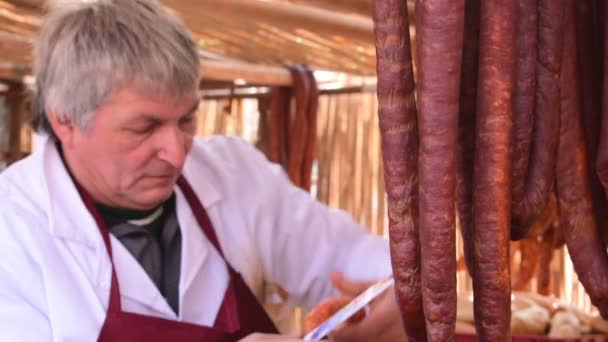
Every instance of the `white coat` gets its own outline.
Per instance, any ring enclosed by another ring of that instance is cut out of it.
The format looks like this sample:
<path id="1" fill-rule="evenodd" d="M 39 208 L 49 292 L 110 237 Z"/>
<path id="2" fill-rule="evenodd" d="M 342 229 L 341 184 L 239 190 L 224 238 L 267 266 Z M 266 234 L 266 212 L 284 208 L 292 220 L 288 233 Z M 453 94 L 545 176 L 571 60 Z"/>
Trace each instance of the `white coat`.
<path id="1" fill-rule="evenodd" d="M 276 282 L 286 289 L 297 303 L 309 308 L 334 291 L 328 279 L 331 271 L 340 270 L 357 280 L 375 280 L 390 273 L 390 260 L 387 241 L 368 233 L 343 212 L 328 209 L 291 184 L 278 166 L 267 161 L 264 156 L 244 141 L 233 137 L 196 138 L 183 171 L 208 213 L 228 260 L 259 297 L 264 281 Z M 95 341 L 105 319 L 109 294 L 111 265 L 96 224 L 82 202 L 54 144 L 47 137 L 38 137 L 35 151 L 32 155 L 10 167 L 0 174 L 0 341 Z M 114 236 L 111 241 L 123 308 L 126 311 L 204 325 L 213 324 L 229 278 L 224 262 L 199 229 L 193 215 L 180 190 L 176 187 L 176 210 L 182 238 L 181 275 L 179 285 L 179 313 L 175 315 L 142 267 Z"/>

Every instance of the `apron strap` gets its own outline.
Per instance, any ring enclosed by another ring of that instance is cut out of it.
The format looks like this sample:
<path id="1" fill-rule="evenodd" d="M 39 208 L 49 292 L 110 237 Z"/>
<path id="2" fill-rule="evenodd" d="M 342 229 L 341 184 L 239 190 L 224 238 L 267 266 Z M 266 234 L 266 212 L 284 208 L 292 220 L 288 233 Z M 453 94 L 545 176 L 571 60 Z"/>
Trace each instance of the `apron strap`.
<path id="1" fill-rule="evenodd" d="M 113 264 L 113 257 L 110 239 L 110 235 L 109 230 L 105 222 L 101 216 L 89 194 L 76 182 L 74 182 L 81 196 L 86 207 L 93 217 L 101 233 L 110 261 L 112 265 L 111 270 L 111 282 L 110 295 L 107 316 L 113 315 L 122 311 L 121 307 L 119 286 L 118 281 Z"/>
<path id="2" fill-rule="evenodd" d="M 194 214 L 196 221 L 203 231 L 207 238 L 217 250 L 224 260 L 226 259 L 212 224 L 198 197 L 186 179 L 181 174 L 177 181 L 178 185 L 182 191 L 190 207 Z M 226 261 L 228 267 L 232 272 L 232 268 Z"/>

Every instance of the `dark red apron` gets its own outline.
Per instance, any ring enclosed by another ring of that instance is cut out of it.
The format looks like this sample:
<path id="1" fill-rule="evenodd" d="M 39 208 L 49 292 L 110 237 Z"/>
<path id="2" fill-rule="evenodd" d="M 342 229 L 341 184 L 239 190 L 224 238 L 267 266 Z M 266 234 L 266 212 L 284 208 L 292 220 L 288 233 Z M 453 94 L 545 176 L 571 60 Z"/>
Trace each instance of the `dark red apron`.
<path id="1" fill-rule="evenodd" d="M 277 333 L 277 329 L 242 278 L 226 261 L 229 273 L 229 283 L 213 327 L 203 326 L 126 312 L 121 309 L 119 286 L 114 267 L 108 229 L 89 195 L 79 188 L 82 197 L 87 208 L 95 219 L 104 241 L 106 249 L 112 263 L 112 270 L 110 296 L 106 319 L 100 333 L 99 341 L 145 341 L 149 342 L 164 341 L 236 341 L 254 332 L 269 333 Z M 211 223 L 205 210 L 189 184 L 184 178 L 180 177 L 177 182 L 193 212 L 198 224 L 207 238 L 225 260 L 223 252 Z"/>

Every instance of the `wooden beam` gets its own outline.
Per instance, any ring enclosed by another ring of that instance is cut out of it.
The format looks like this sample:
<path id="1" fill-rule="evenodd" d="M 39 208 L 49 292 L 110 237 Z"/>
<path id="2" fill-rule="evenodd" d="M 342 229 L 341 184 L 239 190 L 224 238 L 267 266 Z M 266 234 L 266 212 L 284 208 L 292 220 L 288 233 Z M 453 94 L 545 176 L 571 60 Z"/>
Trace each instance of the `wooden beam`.
<path id="1" fill-rule="evenodd" d="M 372 0 L 289 0 L 289 2 L 299 4 L 309 5 L 334 11 L 338 11 L 344 13 L 352 13 L 364 16 L 372 17 Z"/>
<path id="2" fill-rule="evenodd" d="M 19 8 L 22 11 L 27 11 L 31 13 L 40 13 L 44 10 L 45 4 L 45 0 L 6 0 L 6 2 L 7 2 L 14 6 Z"/>
<path id="3" fill-rule="evenodd" d="M 243 80 L 248 83 L 272 86 L 290 86 L 292 83 L 292 78 L 289 72 L 284 68 L 237 62 L 230 62 L 206 60 L 202 60 L 200 73 L 203 80 L 209 80 L 233 82 L 238 79 Z"/>
<path id="4" fill-rule="evenodd" d="M 308 5 L 333 11 L 335 11 L 346 14 L 350 13 L 372 18 L 373 13 L 372 2 L 374 0 L 286 0 L 290 3 Z M 410 25 L 414 26 L 414 12 L 415 0 L 407 0 L 407 4 L 409 16 Z"/>
<path id="5" fill-rule="evenodd" d="M 253 84 L 273 86 L 288 86 L 292 84 L 292 79 L 290 73 L 284 68 L 254 64 L 240 62 L 207 60 L 201 60 L 201 66 L 200 75 L 203 80 L 233 82 L 236 80 L 243 80 L 249 84 Z M 24 76 L 31 74 L 31 68 L 26 65 L 12 63 L 0 62 L 0 79 L 15 83 L 21 83 Z"/>
<path id="6" fill-rule="evenodd" d="M 257 93 L 248 93 L 236 90 L 233 92 L 224 88 L 217 88 L 215 89 L 208 89 L 207 91 L 203 91 L 202 98 L 204 100 L 238 99 L 252 99 L 256 98 L 259 99 L 270 98 L 271 93 L 267 90 L 263 90 Z M 376 91 L 376 83 L 372 84 L 366 84 L 358 86 L 348 86 L 343 88 L 319 89 L 319 95 L 332 95 L 355 94 L 374 94 Z"/>
<path id="7" fill-rule="evenodd" d="M 25 7 L 31 9 L 42 9 L 45 3 L 45 0 L 9 0 L 8 2 L 12 3 L 18 6 Z"/>
<path id="8" fill-rule="evenodd" d="M 369 18 L 351 16 L 320 8 L 306 5 L 272 1 L 248 0 L 202 0 L 195 2 L 188 0 L 174 0 L 165 3 L 176 10 L 204 11 L 209 15 L 215 14 L 225 20 L 238 20 L 261 21 L 267 22 L 277 26 L 288 25 L 292 27 L 296 25 L 314 32 L 322 32 L 354 38 L 364 41 L 373 42 L 373 21 Z"/>

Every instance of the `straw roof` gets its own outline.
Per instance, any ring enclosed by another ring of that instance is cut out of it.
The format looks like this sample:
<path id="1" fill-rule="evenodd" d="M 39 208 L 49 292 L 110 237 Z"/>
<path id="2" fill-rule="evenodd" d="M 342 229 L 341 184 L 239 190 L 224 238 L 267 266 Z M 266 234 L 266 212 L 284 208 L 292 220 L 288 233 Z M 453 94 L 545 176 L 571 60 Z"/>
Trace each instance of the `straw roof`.
<path id="1" fill-rule="evenodd" d="M 358 75 L 375 75 L 375 50 L 373 42 L 373 23 L 371 17 L 371 0 L 162 0 L 163 4 L 178 13 L 188 25 L 201 48 L 201 57 L 216 60 L 237 61 L 274 66 L 279 66 L 290 63 L 305 63 L 316 69 L 337 71 Z M 0 78 L 16 78 L 23 74 L 31 62 L 31 43 L 35 37 L 43 14 L 44 0 L 0 0 Z"/>

